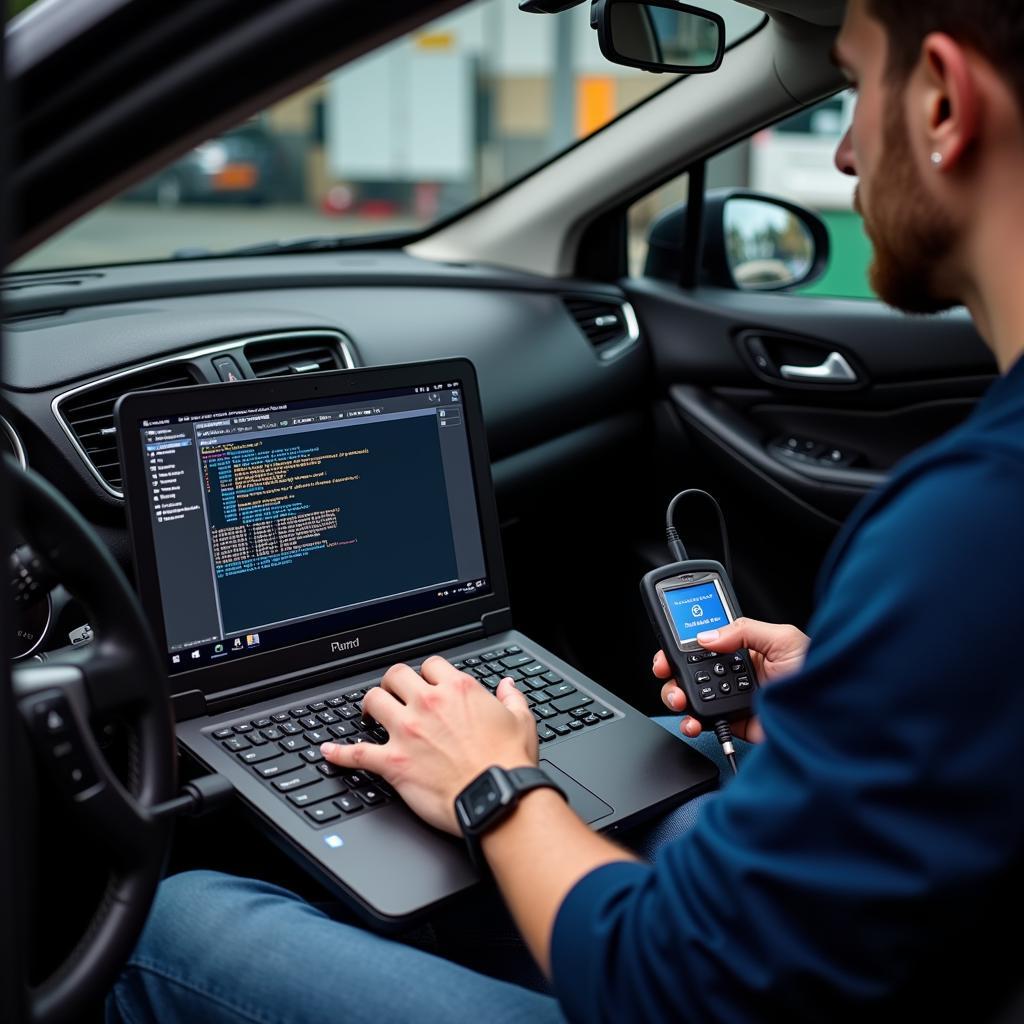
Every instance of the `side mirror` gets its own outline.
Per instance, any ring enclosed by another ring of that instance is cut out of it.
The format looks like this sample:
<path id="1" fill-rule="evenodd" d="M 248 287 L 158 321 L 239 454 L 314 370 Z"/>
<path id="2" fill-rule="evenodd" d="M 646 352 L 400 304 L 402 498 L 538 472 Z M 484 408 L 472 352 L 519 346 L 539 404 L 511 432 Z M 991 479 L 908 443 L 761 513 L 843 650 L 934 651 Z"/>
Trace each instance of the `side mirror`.
<path id="1" fill-rule="evenodd" d="M 816 214 L 784 199 L 739 189 L 723 189 L 706 193 L 703 223 L 703 257 L 700 283 L 744 291 L 784 291 L 809 284 L 821 277 L 829 263 L 830 241 L 827 226 Z M 648 233 L 649 247 L 645 275 L 675 282 L 681 277 L 686 205 L 681 204 L 664 211 L 652 224 Z"/>
<path id="2" fill-rule="evenodd" d="M 597 0 L 591 10 L 591 24 L 597 31 L 601 52 L 610 62 L 658 73 L 663 72 L 695 74 L 715 71 L 721 65 L 725 47 L 725 21 L 719 14 L 669 0 Z"/>

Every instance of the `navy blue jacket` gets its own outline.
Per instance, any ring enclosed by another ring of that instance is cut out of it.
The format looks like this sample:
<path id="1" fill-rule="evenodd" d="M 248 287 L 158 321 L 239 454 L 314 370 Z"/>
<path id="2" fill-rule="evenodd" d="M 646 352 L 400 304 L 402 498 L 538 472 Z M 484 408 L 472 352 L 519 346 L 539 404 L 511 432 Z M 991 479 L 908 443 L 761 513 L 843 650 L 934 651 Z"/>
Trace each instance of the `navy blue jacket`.
<path id="1" fill-rule="evenodd" d="M 591 872 L 569 892 L 556 918 L 551 953 L 555 988 L 570 1021 L 690 1021 L 701 1022 L 887 1020 L 984 1021 L 1012 985 L 1024 982 L 1019 943 L 1024 830 L 1024 358 L 992 388 L 965 424 L 901 464 L 887 485 L 866 500 L 843 529 L 822 571 L 807 660 L 800 673 L 766 687 L 757 704 L 768 739 L 747 757 L 739 776 L 704 809 L 692 831 L 665 847 L 653 865 L 612 864 Z M 995 939 L 1005 921 L 1019 939 Z"/>

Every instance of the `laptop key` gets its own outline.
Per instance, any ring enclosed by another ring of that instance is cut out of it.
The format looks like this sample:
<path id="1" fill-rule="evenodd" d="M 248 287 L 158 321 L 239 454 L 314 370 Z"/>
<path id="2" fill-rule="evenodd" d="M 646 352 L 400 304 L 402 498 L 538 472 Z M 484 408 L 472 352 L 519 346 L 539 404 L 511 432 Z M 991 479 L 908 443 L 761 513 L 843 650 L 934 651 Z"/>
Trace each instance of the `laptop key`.
<path id="1" fill-rule="evenodd" d="M 324 800 L 339 796 L 347 792 L 347 787 L 338 779 L 329 779 L 325 778 L 309 786 L 287 794 L 288 802 L 297 807 L 309 806 Z"/>
<path id="2" fill-rule="evenodd" d="M 318 718 L 314 715 L 308 715 L 298 720 L 298 724 L 304 729 L 315 729 L 319 727 L 320 723 Z"/>
<path id="3" fill-rule="evenodd" d="M 496 690 L 501 680 L 502 676 L 491 674 L 493 675 L 487 675 L 480 679 L 480 682 L 487 688 L 492 691 Z"/>
<path id="4" fill-rule="evenodd" d="M 287 712 L 280 712 L 270 715 L 271 719 L 275 722 L 280 723 L 288 722 L 290 717 Z"/>
<path id="5" fill-rule="evenodd" d="M 280 728 L 283 733 L 289 735 L 299 735 L 302 731 L 301 726 L 292 721 L 288 721 L 281 724 Z"/>
<path id="6" fill-rule="evenodd" d="M 310 711 L 315 713 L 322 712 L 326 709 L 326 701 L 321 700 L 309 704 Z"/>
<path id="7" fill-rule="evenodd" d="M 307 741 L 311 744 L 318 746 L 323 743 L 330 741 L 332 737 L 326 729 L 317 729 L 309 731 L 304 734 Z"/>
<path id="8" fill-rule="evenodd" d="M 505 653 L 507 655 L 517 655 L 522 653 L 522 649 L 518 645 L 514 645 L 506 648 Z"/>
<path id="9" fill-rule="evenodd" d="M 237 734 L 242 734 L 250 732 L 253 730 L 253 726 L 248 723 L 243 723 L 233 727 L 233 731 Z"/>
<path id="10" fill-rule="evenodd" d="M 464 659 L 464 664 L 469 667 L 476 666 L 481 664 L 481 659 L 478 657 L 472 656 Z"/>
<path id="11" fill-rule="evenodd" d="M 358 798 L 351 794 L 345 794 L 334 800 L 333 803 L 337 808 L 347 813 L 353 813 L 362 809 L 365 805 Z"/>
<path id="12" fill-rule="evenodd" d="M 311 766 L 306 766 L 294 772 L 287 773 L 273 780 L 272 784 L 274 788 L 281 792 L 288 792 L 299 789 L 318 781 L 320 777 Z"/>
<path id="13" fill-rule="evenodd" d="M 255 731 L 245 736 L 252 746 L 260 746 L 265 745 L 268 741 L 258 732 Z"/>
<path id="14" fill-rule="evenodd" d="M 297 719 L 310 715 L 309 707 L 303 706 L 291 709 L 289 713 L 291 717 Z"/>
<path id="15" fill-rule="evenodd" d="M 260 719 L 253 720 L 251 724 L 257 729 L 263 729 L 271 726 L 271 720 L 268 716 Z"/>
<path id="16" fill-rule="evenodd" d="M 589 712 L 586 716 L 580 719 L 585 726 L 589 726 L 600 723 L 601 719 L 595 714 Z"/>
<path id="17" fill-rule="evenodd" d="M 545 666 L 538 662 L 534 662 L 531 664 L 527 665 L 519 670 L 527 677 L 530 677 L 543 674 L 547 670 Z"/>
<path id="18" fill-rule="evenodd" d="M 595 705 L 592 709 L 593 713 L 603 720 L 607 720 L 613 718 L 614 714 L 612 710 L 606 707 L 598 705 Z"/>
<path id="19" fill-rule="evenodd" d="M 327 778 L 336 778 L 341 776 L 345 770 L 341 767 L 326 761 L 323 761 L 316 766 L 317 771 Z"/>
<path id="20" fill-rule="evenodd" d="M 531 709 L 542 719 L 547 719 L 555 717 L 557 715 L 557 711 L 548 704 L 541 704 Z"/>
<path id="21" fill-rule="evenodd" d="M 531 664 L 534 660 L 531 656 L 521 654 L 510 657 L 507 657 L 501 660 L 502 667 L 509 669 L 516 668 L 522 665 L 526 665 Z"/>
<path id="22" fill-rule="evenodd" d="M 274 760 L 267 763 L 253 766 L 255 771 L 263 778 L 270 779 L 302 767 L 302 762 L 298 756 L 290 755 L 280 759 Z"/>
<path id="23" fill-rule="evenodd" d="M 260 731 L 263 738 L 269 741 L 277 741 L 283 738 L 285 734 L 276 726 L 272 726 Z"/>
<path id="24" fill-rule="evenodd" d="M 317 717 L 322 724 L 328 725 L 336 723 L 340 720 L 338 716 L 331 711 L 327 710 L 318 713 Z"/>
<path id="25" fill-rule="evenodd" d="M 336 820 L 341 816 L 338 810 L 330 805 L 320 805 L 306 809 L 305 814 L 311 820 L 319 824 L 327 823 Z"/>
<path id="26" fill-rule="evenodd" d="M 552 671 L 548 671 L 543 673 L 541 678 L 543 679 L 545 683 L 559 683 L 563 681 L 561 676 Z"/>
<path id="27" fill-rule="evenodd" d="M 212 734 L 215 739 L 222 740 L 229 738 L 233 735 L 233 731 L 229 726 L 215 731 Z"/>
<path id="28" fill-rule="evenodd" d="M 357 731 L 356 727 L 351 722 L 342 722 L 339 724 L 329 726 L 328 731 L 333 737 L 340 739 L 354 735 Z"/>
<path id="29" fill-rule="evenodd" d="M 576 692 L 576 688 L 570 683 L 565 682 L 555 685 L 547 685 L 545 688 L 553 698 L 562 697 Z"/>
<path id="30" fill-rule="evenodd" d="M 578 731 L 584 728 L 583 722 L 578 719 L 573 719 L 568 722 L 568 728 L 572 731 Z"/>
<path id="31" fill-rule="evenodd" d="M 365 689 L 359 689 L 346 694 L 346 698 L 349 703 L 357 703 L 361 701 L 365 695 Z"/>
<path id="32" fill-rule="evenodd" d="M 291 736 L 279 742 L 279 746 L 285 751 L 290 752 L 296 752 L 310 745 L 305 738 L 301 736 Z"/>
<path id="33" fill-rule="evenodd" d="M 359 708 L 351 704 L 345 704 L 345 705 L 337 709 L 337 714 L 342 718 L 347 720 L 359 717 L 360 716 L 360 712 Z"/>
<path id="34" fill-rule="evenodd" d="M 384 802 L 384 795 L 376 786 L 371 786 L 357 791 L 359 797 L 368 805 L 376 805 Z"/>
<path id="35" fill-rule="evenodd" d="M 561 712 L 566 712 L 572 710 L 573 708 L 586 706 L 593 703 L 593 698 L 585 694 L 576 692 L 572 694 L 555 699 L 551 702 L 556 709 Z"/>
<path id="36" fill-rule="evenodd" d="M 239 760 L 246 764 L 257 764 L 283 756 L 281 751 L 271 745 L 267 745 L 261 748 L 252 748 L 238 754 Z"/>
<path id="37" fill-rule="evenodd" d="M 560 736 L 568 735 L 571 731 L 567 723 L 559 721 L 561 722 L 548 723 L 551 729 Z"/>
<path id="38" fill-rule="evenodd" d="M 310 764 L 316 764 L 324 760 L 323 756 L 317 748 L 313 747 L 309 747 L 301 751 L 299 755 L 303 760 Z"/>
<path id="39" fill-rule="evenodd" d="M 557 733 L 545 724 L 538 724 L 537 729 L 538 737 L 541 742 L 545 742 L 557 737 Z"/>
<path id="40" fill-rule="evenodd" d="M 229 750 L 236 753 L 250 748 L 251 744 L 243 737 L 235 736 L 223 742 L 224 747 Z"/>
<path id="41" fill-rule="evenodd" d="M 551 699 L 550 694 L 546 691 L 542 689 L 537 689 L 528 694 L 530 700 L 535 704 L 542 703 Z"/>
<path id="42" fill-rule="evenodd" d="M 327 701 L 328 705 L 333 708 L 337 708 L 345 703 L 345 698 L 342 696 L 338 696 L 332 698 Z"/>

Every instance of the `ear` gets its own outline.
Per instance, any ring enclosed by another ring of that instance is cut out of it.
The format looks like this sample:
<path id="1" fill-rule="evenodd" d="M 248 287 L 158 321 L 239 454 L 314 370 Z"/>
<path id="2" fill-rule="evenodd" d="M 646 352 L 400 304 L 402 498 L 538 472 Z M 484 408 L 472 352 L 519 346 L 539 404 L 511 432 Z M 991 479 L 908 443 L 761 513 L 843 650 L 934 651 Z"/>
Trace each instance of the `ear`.
<path id="1" fill-rule="evenodd" d="M 976 140 L 980 127 L 980 97 L 979 84 L 970 53 L 958 42 L 944 33 L 931 33 L 923 40 L 919 70 L 919 80 L 922 84 L 918 113 L 924 118 L 918 125 L 924 129 L 929 154 L 938 153 L 941 158 L 940 168 L 947 171 L 957 167 Z"/>

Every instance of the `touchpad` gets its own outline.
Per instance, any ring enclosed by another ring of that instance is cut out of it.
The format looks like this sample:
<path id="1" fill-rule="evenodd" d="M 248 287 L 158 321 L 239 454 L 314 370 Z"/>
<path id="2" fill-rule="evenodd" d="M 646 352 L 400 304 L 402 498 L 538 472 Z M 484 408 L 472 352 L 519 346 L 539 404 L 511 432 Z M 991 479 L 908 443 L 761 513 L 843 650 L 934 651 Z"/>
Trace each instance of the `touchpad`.
<path id="1" fill-rule="evenodd" d="M 547 760 L 541 760 L 540 765 L 567 796 L 571 807 L 586 823 L 590 824 L 612 813 L 614 809 Z"/>

